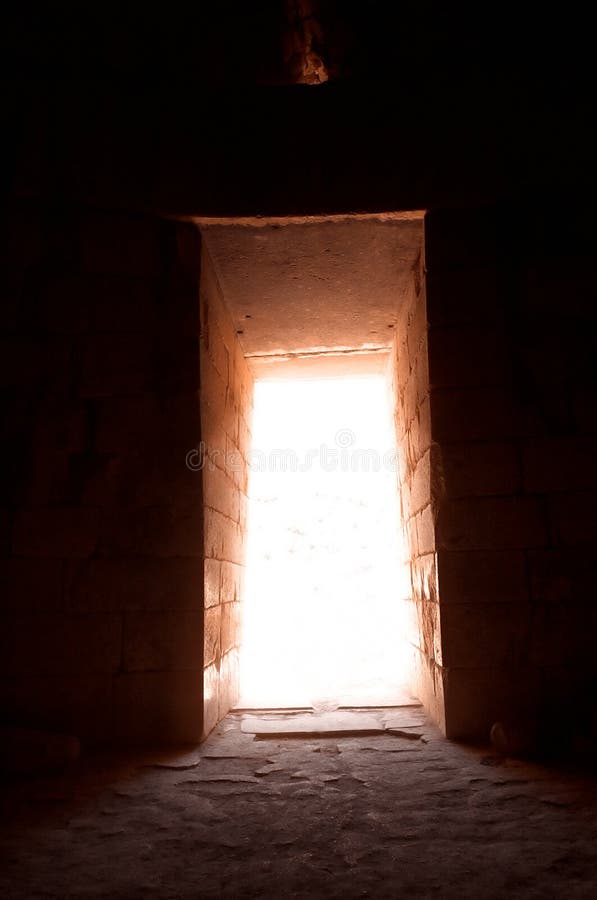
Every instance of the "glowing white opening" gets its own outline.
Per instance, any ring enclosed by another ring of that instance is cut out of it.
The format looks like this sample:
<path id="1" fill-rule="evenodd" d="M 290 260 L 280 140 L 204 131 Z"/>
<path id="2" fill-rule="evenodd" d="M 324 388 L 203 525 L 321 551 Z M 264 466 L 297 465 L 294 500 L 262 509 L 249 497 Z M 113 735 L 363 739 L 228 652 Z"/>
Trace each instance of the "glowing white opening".
<path id="1" fill-rule="evenodd" d="M 256 383 L 254 399 L 253 440 L 250 468 L 248 525 L 241 661 L 241 704 L 247 706 L 285 706 L 319 704 L 323 702 L 358 704 L 392 703 L 403 696 L 406 678 L 402 612 L 408 585 L 401 581 L 401 553 L 394 430 L 385 379 L 378 377 L 349 378 Z"/>

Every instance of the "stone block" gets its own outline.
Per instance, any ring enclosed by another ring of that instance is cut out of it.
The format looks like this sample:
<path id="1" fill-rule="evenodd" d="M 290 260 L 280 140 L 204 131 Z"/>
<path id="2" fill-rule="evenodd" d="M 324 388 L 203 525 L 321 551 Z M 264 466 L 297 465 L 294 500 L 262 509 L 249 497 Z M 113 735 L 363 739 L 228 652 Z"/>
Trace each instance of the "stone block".
<path id="1" fill-rule="evenodd" d="M 531 548 L 545 546 L 548 540 L 547 523 L 541 504 L 533 498 L 516 497 L 500 498 L 494 497 L 447 501 L 441 506 L 436 524 L 436 538 L 438 548 L 451 550 L 466 549 L 489 549 Z"/>
<path id="2" fill-rule="evenodd" d="M 84 558 L 92 555 L 95 550 L 98 539 L 99 527 L 99 510 L 91 507 L 49 507 L 18 510 L 15 521 L 13 539 L 13 551 L 16 556 L 40 557 Z"/>
<path id="3" fill-rule="evenodd" d="M 425 217 L 425 247 L 426 269 L 428 276 L 436 269 L 450 269 L 460 267 L 475 268 L 488 265 L 494 265 L 497 259 L 499 246 L 499 219 L 496 209 L 438 209 L 427 213 Z"/>
<path id="4" fill-rule="evenodd" d="M 48 332 L 60 332 L 68 334 L 78 334 L 88 331 L 91 323 L 88 298 L 86 290 L 87 280 L 76 274 L 49 274 L 41 282 L 38 288 L 39 303 L 37 311 L 38 321 L 38 326 Z"/>
<path id="5" fill-rule="evenodd" d="M 238 522 L 240 513 L 239 490 L 225 472 L 215 467 L 209 467 L 204 470 L 203 477 L 203 495 L 205 505 L 224 514 L 225 516 Z"/>
<path id="6" fill-rule="evenodd" d="M 175 392 L 199 390 L 200 384 L 199 338 L 193 334 L 177 336 L 175 341 L 169 333 L 165 332 L 158 336 L 155 342 L 153 358 L 153 383 L 158 390 Z"/>
<path id="7" fill-rule="evenodd" d="M 221 614 L 220 647 L 222 655 L 227 654 L 231 649 L 240 647 L 241 631 L 241 604 L 237 602 L 235 603 L 226 603 L 221 606 Z"/>
<path id="8" fill-rule="evenodd" d="M 408 345 L 406 337 L 406 331 L 398 331 L 394 339 L 396 342 L 396 368 L 397 384 L 398 388 L 406 384 L 409 376 L 412 362 L 409 355 Z"/>
<path id="9" fill-rule="evenodd" d="M 107 454 L 99 454 L 91 452 L 71 454 L 68 460 L 68 468 L 63 495 L 65 502 L 75 505 L 103 507 L 114 507 L 118 505 L 130 503 L 132 499 L 131 484 L 127 480 L 123 465 L 123 460 Z"/>
<path id="10" fill-rule="evenodd" d="M 177 557 L 169 559 L 132 557 L 116 559 L 98 558 L 72 564 L 67 568 L 65 583 L 65 605 L 72 612 L 144 611 L 188 611 L 201 609 L 203 594 L 203 566 L 200 557 L 192 558 Z"/>
<path id="11" fill-rule="evenodd" d="M 48 450 L 52 449 L 73 452 L 82 452 L 88 448 L 90 435 L 89 408 L 84 402 L 73 401 L 62 398 L 48 399 L 43 408 L 37 412 L 35 424 L 35 443 L 37 447 Z"/>
<path id="12" fill-rule="evenodd" d="M 221 653 L 221 635 L 222 605 L 213 606 L 205 610 L 204 619 L 203 665 L 206 667 L 219 660 Z"/>
<path id="13" fill-rule="evenodd" d="M 525 603 L 528 599 L 528 589 L 526 577 L 524 550 L 475 550 L 455 551 L 440 549 L 437 555 L 439 596 L 441 604 L 454 602 L 463 603 Z"/>
<path id="14" fill-rule="evenodd" d="M 491 324 L 501 331 L 505 321 L 505 306 L 500 295 L 500 274 L 496 266 L 457 268 L 453 269 L 433 269 L 426 274 L 427 311 L 430 327 L 436 327 Z"/>
<path id="15" fill-rule="evenodd" d="M 460 387 L 499 386 L 511 384 L 512 379 L 511 350 L 503 334 L 492 330 L 468 327 L 454 328 L 436 328 L 430 329 L 428 337 L 429 375 L 430 384 L 434 387 Z"/>
<path id="16" fill-rule="evenodd" d="M 6 229 L 6 240 L 3 247 L 2 260 L 13 265 L 28 267 L 34 266 L 43 261 L 46 253 L 46 245 L 42 215 L 39 209 L 26 203 L 22 203 L 14 206 L 5 215 L 9 215 L 10 227 Z"/>
<path id="17" fill-rule="evenodd" d="M 1 664 L 5 675 L 49 675 L 107 673 L 116 671 L 120 665 L 122 630 L 121 616 L 113 614 L 74 615 L 50 613 L 6 617 L 1 638 L 2 643 Z"/>
<path id="18" fill-rule="evenodd" d="M 215 663 L 205 668 L 203 675 L 203 689 L 204 695 L 203 716 L 202 739 L 206 738 L 217 724 L 219 720 L 219 670 Z"/>
<path id="19" fill-rule="evenodd" d="M 532 618 L 532 608 L 530 603 L 449 603 L 441 605 L 441 626 L 443 657 L 443 664 L 449 667 L 517 667 L 528 663 L 529 643 Z"/>
<path id="20" fill-rule="evenodd" d="M 201 506 L 203 493 L 203 481 L 202 472 L 192 467 L 197 464 L 194 456 L 190 458 L 190 466 L 187 462 L 187 454 L 176 448 L 173 449 L 156 444 L 149 444 L 136 453 L 129 453 L 117 459 L 120 472 L 120 489 L 119 494 L 122 504 L 140 506 L 170 506 L 182 509 Z M 98 498 L 98 505 L 104 505 Z"/>
<path id="21" fill-rule="evenodd" d="M 177 267 L 169 270 L 165 278 L 160 279 L 158 297 L 159 306 L 158 327 L 161 334 L 175 342 L 181 337 L 198 338 L 200 334 L 200 311 L 199 286 L 196 276 Z"/>
<path id="22" fill-rule="evenodd" d="M 47 367 L 47 348 L 39 339 L 11 336 L 11 339 L 0 339 L 0 387 L 5 388 L 33 387 L 43 382 Z"/>
<path id="23" fill-rule="evenodd" d="M 432 507 L 429 505 L 416 515 L 417 550 L 419 555 L 434 553 L 436 549 L 436 535 Z"/>
<path id="24" fill-rule="evenodd" d="M 531 660 L 534 665 L 542 667 L 563 666 L 582 669 L 585 661 L 594 657 L 594 637 L 597 626 L 597 608 L 594 603 L 564 603 L 544 603 L 536 605 L 533 623 L 531 654 Z"/>
<path id="25" fill-rule="evenodd" d="M 597 492 L 587 492 L 582 493 L 556 494 L 549 498 L 549 511 L 553 540 L 557 545 L 595 547 L 597 527 L 595 515 Z"/>
<path id="26" fill-rule="evenodd" d="M 125 671 L 153 671 L 195 669 L 201 666 L 203 650 L 202 646 L 203 634 L 202 610 L 177 610 L 160 612 L 126 612 L 124 620 L 123 653 L 123 663 Z"/>
<path id="27" fill-rule="evenodd" d="M 425 295 L 421 294 L 418 298 L 414 298 L 409 308 L 406 328 L 408 355 L 411 367 L 423 350 L 427 333 L 427 312 L 426 308 Z"/>
<path id="28" fill-rule="evenodd" d="M 0 686 L 0 703 L 6 720 L 23 723 L 32 728 L 75 735 L 82 741 L 89 745 L 105 744 L 112 739 L 112 674 L 83 674 L 78 673 L 76 677 L 69 675 L 22 675 L 5 679 Z"/>
<path id="29" fill-rule="evenodd" d="M 243 566 L 230 562 L 221 562 L 221 603 L 239 602 L 241 598 L 242 585 L 244 570 Z"/>
<path id="30" fill-rule="evenodd" d="M 417 697 L 424 706 L 426 712 L 444 734 L 446 730 L 446 713 L 444 699 L 444 688 L 445 672 L 441 665 L 426 656 L 423 652 L 416 648 L 412 648 L 409 661 L 409 665 L 411 673 L 411 689 L 413 696 Z"/>
<path id="31" fill-rule="evenodd" d="M 55 611 L 64 609 L 63 588 L 63 560 L 49 558 L 36 560 L 35 565 L 31 565 L 31 560 L 23 558 L 13 558 L 9 559 L 0 559 L 0 610 L 4 613 L 22 614 Z"/>
<path id="32" fill-rule="evenodd" d="M 517 416 L 513 395 L 508 389 L 497 387 L 474 388 L 462 389 L 433 387 L 430 392 L 431 404 L 431 416 L 433 439 L 441 443 L 445 441 L 463 442 L 468 441 L 503 440 L 516 435 L 519 431 Z"/>
<path id="33" fill-rule="evenodd" d="M 217 605 L 221 602 L 221 566 L 223 565 L 219 560 L 213 559 L 204 559 L 204 601 L 205 609 Z"/>
<path id="34" fill-rule="evenodd" d="M 411 515 L 419 512 L 429 505 L 431 500 L 431 479 L 430 450 L 427 450 L 418 462 L 412 476 L 411 480 L 409 496 L 409 507 Z"/>
<path id="35" fill-rule="evenodd" d="M 198 393 L 193 391 L 169 394 L 151 393 L 128 397 L 116 397 L 96 400 L 96 410 L 95 449 L 101 453 L 116 453 L 146 450 L 147 447 L 166 446 L 172 451 L 181 449 L 183 462 L 187 452 L 198 446 L 201 439 L 199 398 Z"/>
<path id="36" fill-rule="evenodd" d="M 239 669 L 238 654 L 236 650 L 232 650 L 221 659 L 219 673 L 218 700 L 218 719 L 222 719 L 238 701 L 239 693 Z"/>
<path id="37" fill-rule="evenodd" d="M 19 492 L 13 492 L 13 496 L 17 499 L 18 505 L 31 506 L 44 506 L 59 503 L 71 503 L 68 490 L 68 471 L 70 458 L 66 450 L 51 448 L 44 448 L 34 445 L 30 453 L 26 475 L 21 484 Z"/>
<path id="38" fill-rule="evenodd" d="M 217 467 L 223 470 L 227 469 L 227 448 L 228 440 L 218 410 L 210 404 L 201 402 L 201 425 L 202 439 L 207 457 L 206 467 Z"/>
<path id="39" fill-rule="evenodd" d="M 133 333 L 120 334 L 116 333 L 99 333 L 87 338 L 83 351 L 82 369 L 79 390 L 82 397 L 108 397 L 140 393 L 151 388 L 153 380 L 153 346 L 151 336 Z"/>
<path id="40" fill-rule="evenodd" d="M 13 509 L 5 507 L 0 507 L 0 557 L 5 557 L 11 554 L 13 526 L 14 513 Z"/>
<path id="41" fill-rule="evenodd" d="M 206 557 L 242 564 L 244 560 L 244 537 L 238 524 L 215 510 L 206 507 L 205 512 L 205 553 Z"/>
<path id="42" fill-rule="evenodd" d="M 192 272 L 196 276 L 197 280 L 201 272 L 202 240 L 201 232 L 198 226 L 193 223 L 177 222 L 175 225 L 175 236 L 177 255 L 177 263 L 186 271 Z"/>
<path id="43" fill-rule="evenodd" d="M 524 713 L 535 708 L 540 694 L 541 678 L 539 670 L 528 665 L 519 667 L 510 666 L 502 667 L 469 668 L 453 667 L 443 671 L 445 698 L 446 735 L 449 739 L 487 742 L 491 727 L 495 722 L 515 718 L 520 711 Z"/>
<path id="44" fill-rule="evenodd" d="M 439 599 L 436 558 L 436 554 L 429 553 L 412 559 L 410 565 L 410 579 L 411 583 L 412 599 L 418 602 L 428 601 L 436 603 Z"/>
<path id="45" fill-rule="evenodd" d="M 518 447 L 512 442 L 494 442 L 470 443 L 444 443 L 439 449 L 439 459 L 443 480 L 443 486 L 448 497 L 453 498 L 493 495 L 511 495 L 520 492 L 521 480 Z"/>
<path id="46" fill-rule="evenodd" d="M 577 491 L 597 490 L 597 436 L 586 435 L 578 438 L 563 438 L 553 437 L 527 442 L 523 448 L 524 488 L 528 493 L 541 493 L 565 491 L 570 492 Z"/>
<path id="47" fill-rule="evenodd" d="M 227 388 L 227 384 L 204 352 L 201 357 L 201 398 L 202 404 L 207 403 L 214 412 L 219 423 L 224 425 L 224 420 L 226 408 Z"/>
<path id="48" fill-rule="evenodd" d="M 402 398 L 402 415 L 407 429 L 415 417 L 419 407 L 419 399 L 416 367 L 418 363 L 414 362 L 408 379 L 403 388 L 401 396 Z"/>
<path id="49" fill-rule="evenodd" d="M 96 333 L 108 332 L 121 334 L 126 333 L 153 333 L 159 325 L 156 282 L 152 278 L 121 275 L 92 275 L 79 282 L 79 289 L 89 311 L 89 318 L 91 330 Z"/>
<path id="50" fill-rule="evenodd" d="M 228 348 L 216 323 L 212 323 L 208 331 L 204 331 L 201 342 L 202 352 L 206 353 L 212 366 L 215 370 L 224 386 L 228 386 L 230 382 L 230 377 L 231 365 Z"/>
<path id="51" fill-rule="evenodd" d="M 162 227 L 158 218 L 99 212 L 88 212 L 82 220 L 80 230 L 80 240 L 82 263 L 85 273 L 108 275 L 156 276 L 161 271 L 163 264 L 161 243 Z"/>
<path id="52" fill-rule="evenodd" d="M 142 744 L 153 746 L 177 743 L 195 743 L 201 738 L 203 714 L 202 705 L 203 690 L 201 669 L 183 671 L 122 673 L 114 677 L 113 683 L 114 699 L 114 715 L 112 732 L 115 738 L 123 743 Z"/>
<path id="53" fill-rule="evenodd" d="M 442 661 L 442 648 L 440 618 L 440 608 L 437 603 L 425 601 L 416 601 L 414 605 L 416 610 L 417 628 L 417 635 L 414 643 L 421 651 L 427 659 L 441 665 Z"/>
<path id="54" fill-rule="evenodd" d="M 166 506 L 160 507 L 110 509 L 102 510 L 100 537 L 98 544 L 98 554 L 104 556 L 203 557 L 203 515 L 200 507 L 181 510 Z"/>
<path id="55" fill-rule="evenodd" d="M 570 603 L 581 602 L 592 596 L 597 578 L 597 562 L 591 549 L 578 547 L 573 544 L 567 546 L 551 547 L 543 550 L 527 551 L 527 561 L 532 599 L 538 603 Z"/>

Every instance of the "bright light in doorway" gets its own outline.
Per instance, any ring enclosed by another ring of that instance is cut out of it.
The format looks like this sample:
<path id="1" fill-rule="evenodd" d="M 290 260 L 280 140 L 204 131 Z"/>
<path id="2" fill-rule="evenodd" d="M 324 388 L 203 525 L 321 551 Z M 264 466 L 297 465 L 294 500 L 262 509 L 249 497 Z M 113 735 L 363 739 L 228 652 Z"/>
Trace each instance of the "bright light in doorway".
<path id="1" fill-rule="evenodd" d="M 391 703 L 404 696 L 405 668 L 402 611 L 409 587 L 402 574 L 394 429 L 385 379 L 370 377 L 256 383 L 255 387 L 241 665 L 241 704 L 247 706 L 286 706 L 328 703 L 361 704 Z"/>

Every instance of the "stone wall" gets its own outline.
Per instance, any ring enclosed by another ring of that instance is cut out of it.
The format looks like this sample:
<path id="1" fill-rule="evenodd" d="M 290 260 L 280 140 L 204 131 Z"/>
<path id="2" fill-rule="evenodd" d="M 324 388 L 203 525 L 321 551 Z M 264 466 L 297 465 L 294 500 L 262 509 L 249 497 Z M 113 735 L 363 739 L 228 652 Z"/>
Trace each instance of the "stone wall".
<path id="1" fill-rule="evenodd" d="M 185 467 L 185 453 L 200 441 L 199 390 L 199 301 L 200 241 L 195 228 L 155 218 L 36 204 L 25 200 L 13 204 L 5 220 L 2 267 L 1 417 L 5 462 L 2 470 L 1 551 L 0 700 L 4 722 L 69 731 L 91 742 L 192 740 L 200 735 L 202 698 L 203 526 L 201 479 Z"/>
<path id="2" fill-rule="evenodd" d="M 205 510 L 205 600 L 204 687 L 205 692 L 204 731 L 205 736 L 238 700 L 238 650 L 240 642 L 240 599 L 245 544 L 251 412 L 253 399 L 253 382 L 231 319 L 225 305 L 215 269 L 204 244 L 201 286 L 201 358 L 203 461 L 203 487 Z"/>
<path id="3" fill-rule="evenodd" d="M 592 651 L 597 615 L 593 600 L 597 437 L 595 431 L 595 278 L 588 216 L 575 207 L 566 209 L 446 211 L 430 212 L 426 220 L 427 305 L 432 439 L 432 481 L 437 485 L 435 515 L 447 734 L 456 737 L 486 737 L 493 720 L 519 716 L 551 723 L 553 740 L 572 716 L 577 728 L 595 706 Z"/>
<path id="4" fill-rule="evenodd" d="M 395 418 L 398 454 L 398 475 L 402 524 L 404 531 L 405 565 L 411 594 L 406 601 L 407 642 L 411 652 L 412 689 L 441 727 L 445 727 L 441 645 L 435 550 L 434 501 L 431 478 L 433 453 L 430 410 L 426 294 L 424 259 L 423 254 L 414 267 L 408 291 L 399 308 L 390 362 L 390 378 L 395 407 Z"/>

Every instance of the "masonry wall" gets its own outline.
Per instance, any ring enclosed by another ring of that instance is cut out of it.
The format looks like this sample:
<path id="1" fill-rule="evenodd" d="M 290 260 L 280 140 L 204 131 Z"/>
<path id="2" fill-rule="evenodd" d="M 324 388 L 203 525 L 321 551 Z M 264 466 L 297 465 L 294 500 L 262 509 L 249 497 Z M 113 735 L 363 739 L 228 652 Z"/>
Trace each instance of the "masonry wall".
<path id="1" fill-rule="evenodd" d="M 6 216 L 2 249 L 2 331 L 0 408 L 5 462 L 2 468 L 0 635 L 0 700 L 3 722 L 74 733 L 88 742 L 194 740 L 200 735 L 202 706 L 203 525 L 201 480 L 185 467 L 185 453 L 200 441 L 199 392 L 199 235 L 194 228 L 154 218 L 22 201 L 14 202 Z"/>
<path id="2" fill-rule="evenodd" d="M 410 594 L 405 600 L 406 641 L 410 651 L 410 666 L 413 691 L 440 726 L 445 728 L 442 658 L 437 582 L 434 513 L 434 500 L 431 481 L 433 448 L 431 434 L 426 292 L 424 257 L 423 252 L 413 270 L 408 290 L 399 308 L 389 368 L 394 408 L 398 453 L 398 476 L 402 524 L 404 535 L 406 582 L 410 584 Z"/>
<path id="3" fill-rule="evenodd" d="M 597 608 L 594 603 L 596 466 L 595 389 L 596 280 L 592 256 L 590 215 L 574 205 L 538 209 L 443 210 L 429 213 L 426 219 L 427 306 L 432 440 L 431 477 L 437 488 L 434 507 L 441 623 L 441 651 L 444 670 L 447 735 L 486 738 L 492 721 L 520 717 L 547 729 L 550 741 L 555 743 L 566 730 L 583 728 L 595 710 L 594 636 L 597 624 Z"/>
<path id="4" fill-rule="evenodd" d="M 240 641 L 240 606 L 246 527 L 248 476 L 248 457 L 251 446 L 250 426 L 253 397 L 253 382 L 231 319 L 224 302 L 218 278 L 208 252 L 204 244 L 201 284 L 201 369 L 202 397 L 201 412 L 203 443 L 203 487 L 205 510 L 205 557 L 204 722 L 203 731 L 205 736 L 237 701 L 239 692 L 238 653 Z"/>

